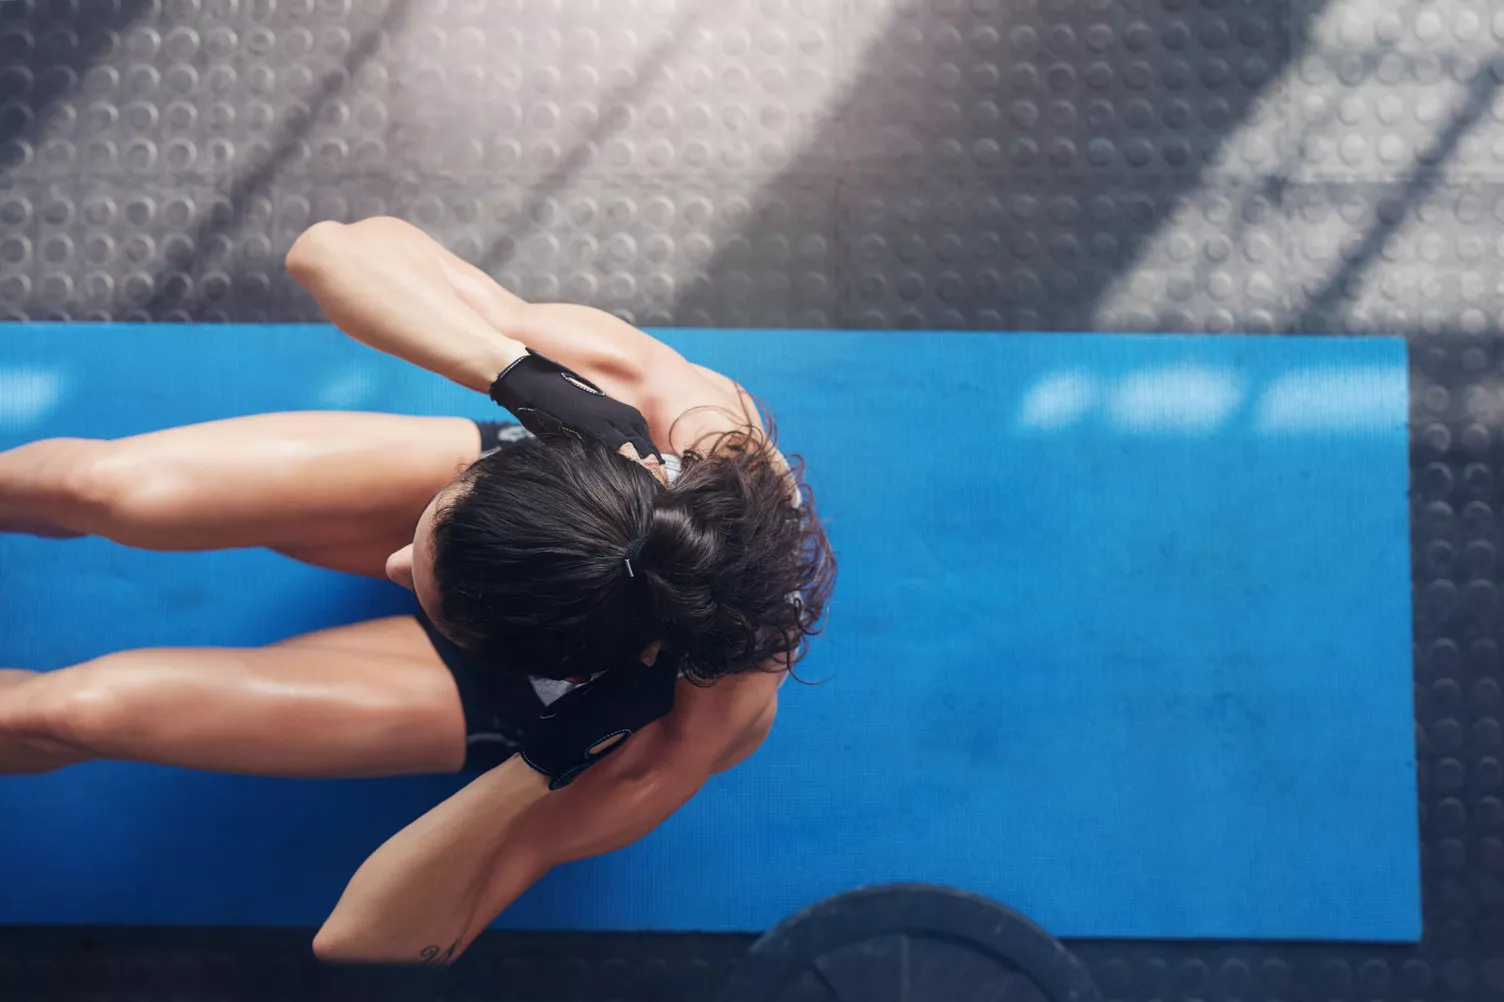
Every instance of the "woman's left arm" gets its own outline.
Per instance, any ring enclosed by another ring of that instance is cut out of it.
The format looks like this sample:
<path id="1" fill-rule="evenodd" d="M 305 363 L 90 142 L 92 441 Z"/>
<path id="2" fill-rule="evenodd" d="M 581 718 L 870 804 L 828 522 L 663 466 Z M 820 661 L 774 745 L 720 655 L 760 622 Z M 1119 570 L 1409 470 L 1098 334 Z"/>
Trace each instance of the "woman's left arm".
<path id="1" fill-rule="evenodd" d="M 525 344 L 493 326 L 458 295 L 424 235 L 398 220 L 374 219 L 348 225 L 324 221 L 309 228 L 296 240 L 286 256 L 286 271 L 313 296 L 331 323 L 352 338 L 484 394 L 501 371 L 525 354 Z"/>
<path id="2" fill-rule="evenodd" d="M 546 779 L 515 757 L 479 778 L 389 840 L 361 866 L 313 943 L 321 959 L 344 962 L 447 963 L 465 949 L 506 907 L 554 865 L 619 849 L 648 834 L 691 798 L 732 753 L 749 754 L 746 737 L 765 734 L 779 676 L 757 673 L 730 678 L 707 690 L 682 681 L 673 714 L 633 735 L 623 746 L 562 789 L 548 793 Z"/>

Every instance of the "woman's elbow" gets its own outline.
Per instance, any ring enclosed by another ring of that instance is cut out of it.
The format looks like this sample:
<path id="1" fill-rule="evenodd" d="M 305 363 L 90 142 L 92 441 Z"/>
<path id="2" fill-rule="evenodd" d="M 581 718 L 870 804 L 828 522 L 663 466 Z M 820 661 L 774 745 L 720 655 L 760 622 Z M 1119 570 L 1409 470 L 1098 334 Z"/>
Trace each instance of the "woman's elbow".
<path id="1" fill-rule="evenodd" d="M 312 952 L 320 962 L 339 965 L 390 965 L 445 966 L 457 959 L 461 951 L 458 943 L 443 949 L 432 945 L 419 951 L 384 950 L 355 938 L 343 936 L 324 927 L 316 934 L 312 943 Z"/>
<path id="2" fill-rule="evenodd" d="M 327 923 L 316 933 L 312 943 L 312 951 L 318 960 L 328 963 L 352 963 L 367 960 L 356 947 L 355 941 L 343 931 Z"/>
<path id="3" fill-rule="evenodd" d="M 289 249 L 285 259 L 285 267 L 290 276 L 301 284 L 306 284 L 337 251 L 336 247 L 344 237 L 345 224 L 332 221 L 322 221 L 308 228 L 297 238 Z"/>

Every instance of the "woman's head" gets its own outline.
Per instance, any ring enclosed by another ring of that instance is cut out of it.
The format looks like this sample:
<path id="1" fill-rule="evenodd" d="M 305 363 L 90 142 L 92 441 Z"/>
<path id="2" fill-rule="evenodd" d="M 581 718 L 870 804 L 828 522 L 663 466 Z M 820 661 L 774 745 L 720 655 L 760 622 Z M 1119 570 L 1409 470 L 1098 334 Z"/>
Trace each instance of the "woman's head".
<path id="1" fill-rule="evenodd" d="M 660 640 L 679 657 L 688 676 L 703 680 L 758 667 L 773 657 L 795 661 L 820 622 L 834 576 L 834 558 L 801 479 L 762 436 L 726 435 L 707 456 L 687 453 L 675 483 L 666 487 L 644 466 L 591 442 L 521 443 L 482 458 L 432 501 L 415 534 L 410 582 L 434 623 L 457 643 L 503 669 L 559 678 L 578 678 L 619 665 Z"/>

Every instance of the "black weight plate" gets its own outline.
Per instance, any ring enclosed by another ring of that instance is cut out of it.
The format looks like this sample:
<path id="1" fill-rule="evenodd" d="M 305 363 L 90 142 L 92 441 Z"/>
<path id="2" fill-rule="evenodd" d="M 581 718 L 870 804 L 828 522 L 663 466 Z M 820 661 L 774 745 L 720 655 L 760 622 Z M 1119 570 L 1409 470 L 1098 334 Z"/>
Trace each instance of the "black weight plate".
<path id="1" fill-rule="evenodd" d="M 754 943 L 721 992 L 718 1002 L 1100 1002 L 1100 995 L 1084 968 L 1053 936 L 1012 910 L 977 895 L 930 885 L 900 884 L 858 890 L 833 897 L 790 917 Z"/>

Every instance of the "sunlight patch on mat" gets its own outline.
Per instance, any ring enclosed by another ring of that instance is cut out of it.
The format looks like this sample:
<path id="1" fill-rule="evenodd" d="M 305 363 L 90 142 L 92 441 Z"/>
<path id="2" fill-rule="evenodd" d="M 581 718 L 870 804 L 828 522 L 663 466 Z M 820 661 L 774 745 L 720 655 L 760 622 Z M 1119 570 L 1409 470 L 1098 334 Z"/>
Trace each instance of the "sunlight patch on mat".
<path id="1" fill-rule="evenodd" d="M 1395 407 L 1395 400 L 1404 400 L 1406 373 L 1402 370 L 1375 367 L 1291 372 L 1274 381 L 1262 395 L 1256 407 L 1255 426 L 1266 433 L 1295 434 L 1324 431 L 1352 431 L 1386 428 L 1405 421 L 1404 411 Z"/>
<path id="2" fill-rule="evenodd" d="M 1231 370 L 1191 365 L 1142 370 L 1127 376 L 1114 388 L 1109 406 L 1109 421 L 1118 430 L 1142 433 L 1204 434 L 1213 432 L 1227 420 L 1241 403 L 1245 395 L 1237 374 Z"/>
<path id="3" fill-rule="evenodd" d="M 354 409 L 361 406 L 371 398 L 375 382 L 373 373 L 365 366 L 348 367 L 338 373 L 319 389 L 318 398 L 321 407 L 333 409 Z"/>
<path id="4" fill-rule="evenodd" d="M 61 401 L 63 382 L 61 374 L 52 370 L 32 368 L 0 369 L 0 427 L 23 428 L 42 421 L 54 411 Z"/>
<path id="5" fill-rule="evenodd" d="M 1047 375 L 1032 387 L 1022 403 L 1018 420 L 1018 427 L 1029 430 L 1059 430 L 1075 424 L 1084 418 L 1097 402 L 1099 395 L 1097 380 L 1087 372 L 1058 372 Z"/>

